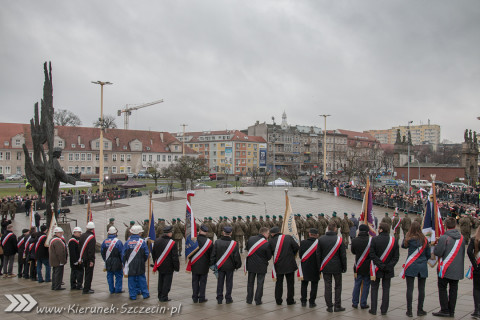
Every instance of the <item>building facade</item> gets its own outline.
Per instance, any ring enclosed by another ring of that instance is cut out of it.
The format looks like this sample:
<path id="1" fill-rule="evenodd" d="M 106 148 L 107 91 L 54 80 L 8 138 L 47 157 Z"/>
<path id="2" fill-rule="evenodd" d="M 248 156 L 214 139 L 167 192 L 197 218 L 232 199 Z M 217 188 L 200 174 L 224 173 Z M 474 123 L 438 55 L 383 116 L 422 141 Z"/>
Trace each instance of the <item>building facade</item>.
<path id="1" fill-rule="evenodd" d="M 166 167 L 173 163 L 183 154 L 182 143 L 167 132 L 160 132 L 136 130 L 108 129 L 104 132 L 104 175 L 123 173 L 137 173 L 155 164 L 160 168 Z M 62 149 L 62 155 L 59 161 L 64 170 L 68 173 L 80 172 L 84 174 L 98 174 L 100 162 L 100 132 L 100 128 L 78 127 L 59 126 L 54 128 L 54 146 Z M 0 140 L 2 144 L 0 148 L 0 172 L 6 176 L 13 174 L 25 174 L 24 165 L 25 160 L 22 147 L 25 142 L 28 150 L 33 150 L 29 124 L 0 123 Z M 185 155 L 199 157 L 195 151 L 187 147 Z"/>
<path id="2" fill-rule="evenodd" d="M 195 132 L 177 133 L 173 135 L 177 139 L 193 150 L 198 152 L 199 157 L 205 159 L 207 165 L 210 173 L 216 173 L 242 175 L 246 175 L 250 173 L 254 170 L 265 170 L 266 166 L 266 152 L 267 148 L 266 141 L 261 137 L 247 135 L 239 130 L 225 130 L 221 131 L 213 131 Z"/>
<path id="3" fill-rule="evenodd" d="M 406 126 L 397 126 L 390 129 L 382 130 L 369 130 L 364 132 L 369 133 L 377 139 L 380 143 L 385 144 L 394 144 L 396 140 L 397 130 L 400 130 L 400 134 L 403 136 L 408 136 L 408 130 L 410 130 L 412 143 L 413 145 L 430 144 L 436 146 L 440 143 L 440 135 L 441 131 L 439 125 L 432 124 L 431 125 L 429 121 L 428 124 L 412 125 L 410 127 Z"/>

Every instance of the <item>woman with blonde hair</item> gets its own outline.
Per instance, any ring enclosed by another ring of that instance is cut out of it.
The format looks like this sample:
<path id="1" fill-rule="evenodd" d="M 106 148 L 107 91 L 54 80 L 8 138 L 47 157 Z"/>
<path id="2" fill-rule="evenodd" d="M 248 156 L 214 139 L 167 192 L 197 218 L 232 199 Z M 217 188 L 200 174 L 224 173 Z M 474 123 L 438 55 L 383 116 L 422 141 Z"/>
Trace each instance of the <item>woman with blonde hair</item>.
<path id="1" fill-rule="evenodd" d="M 406 279 L 407 289 L 406 295 L 407 301 L 407 310 L 406 314 L 409 318 L 413 316 L 412 309 L 413 291 L 415 278 L 418 278 L 418 297 L 417 316 L 423 316 L 427 313 L 423 310 L 423 306 L 425 297 L 425 289 L 426 279 L 428 276 L 428 271 L 427 262 L 431 254 L 431 250 L 426 237 L 422 232 L 421 227 L 418 221 L 413 221 L 409 230 L 402 244 L 402 248 L 408 249 L 408 256 L 402 271 L 401 276 Z"/>
<path id="2" fill-rule="evenodd" d="M 468 246 L 467 251 L 468 256 L 472 264 L 472 268 L 470 271 L 473 276 L 473 288 L 474 308 L 474 312 L 470 315 L 473 317 L 480 318 L 480 226 L 476 230 L 475 235 L 471 239 Z"/>

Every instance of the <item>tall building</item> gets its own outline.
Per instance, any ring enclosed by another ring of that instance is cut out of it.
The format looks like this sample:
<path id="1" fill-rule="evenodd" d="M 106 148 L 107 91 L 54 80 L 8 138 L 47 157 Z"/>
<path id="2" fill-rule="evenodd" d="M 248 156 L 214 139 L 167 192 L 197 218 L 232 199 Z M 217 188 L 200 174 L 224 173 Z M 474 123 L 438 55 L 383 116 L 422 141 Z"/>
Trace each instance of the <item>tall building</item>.
<path id="1" fill-rule="evenodd" d="M 431 125 L 429 121 L 428 124 L 412 125 L 410 127 L 406 126 L 397 126 L 390 129 L 382 130 L 369 130 L 364 132 L 369 133 L 375 137 L 379 141 L 383 144 L 394 144 L 396 139 L 397 130 L 401 130 L 400 131 L 401 136 L 408 136 L 408 131 L 410 128 L 411 137 L 413 145 L 430 144 L 436 146 L 440 143 L 440 134 L 441 130 L 439 125 L 432 124 Z"/>
<path id="2" fill-rule="evenodd" d="M 222 131 L 211 131 L 195 132 L 177 133 L 173 135 L 180 141 L 199 154 L 199 157 L 204 158 L 209 169 L 210 173 L 225 173 L 239 175 L 245 175 L 257 169 L 264 170 L 266 166 L 266 141 L 261 137 L 248 135 L 238 130 L 224 130 Z"/>
<path id="3" fill-rule="evenodd" d="M 136 173 L 147 168 L 156 163 L 160 169 L 174 163 L 183 154 L 182 144 L 168 132 L 160 132 L 136 130 L 108 129 L 104 133 L 104 174 L 131 173 Z M 62 154 L 59 160 L 61 166 L 67 173 L 98 174 L 99 170 L 100 128 L 57 126 L 54 130 L 54 147 L 62 148 Z M 33 149 L 31 137 L 30 124 L 0 123 L 0 173 L 7 175 L 18 173 L 24 175 L 25 171 L 24 167 L 25 157 L 22 147 L 25 142 L 31 156 Z M 186 146 L 185 155 L 197 157 L 198 153 Z"/>

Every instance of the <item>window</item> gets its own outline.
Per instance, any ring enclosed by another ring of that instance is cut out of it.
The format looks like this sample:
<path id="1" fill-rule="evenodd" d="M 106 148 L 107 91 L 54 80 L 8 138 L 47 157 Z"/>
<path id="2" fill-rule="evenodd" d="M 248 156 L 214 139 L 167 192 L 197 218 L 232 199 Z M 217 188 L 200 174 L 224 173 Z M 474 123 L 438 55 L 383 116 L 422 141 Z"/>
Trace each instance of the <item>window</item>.
<path id="1" fill-rule="evenodd" d="M 178 151 L 179 147 L 178 145 L 175 145 L 174 148 L 175 151 Z"/>
<path id="2" fill-rule="evenodd" d="M 11 160 L 11 157 L 10 152 L 6 151 L 8 152 L 5 152 L 5 160 L 7 161 Z"/>
<path id="3" fill-rule="evenodd" d="M 225 155 L 225 152 L 223 151 L 222 150 L 220 154 L 223 156 Z"/>
<path id="4" fill-rule="evenodd" d="M 172 160 L 172 156 L 170 155 L 168 155 L 168 162 L 171 162 Z"/>
<path id="5" fill-rule="evenodd" d="M 154 157 L 150 154 L 151 155 L 148 155 L 149 162 L 152 162 L 153 158 Z"/>
<path id="6" fill-rule="evenodd" d="M 85 161 L 86 159 L 86 155 L 87 154 L 83 153 L 81 155 L 81 161 Z"/>
<path id="7" fill-rule="evenodd" d="M 79 172 L 79 168 L 77 165 L 75 168 L 75 173 L 78 173 Z"/>
<path id="8" fill-rule="evenodd" d="M 120 167 L 119 173 L 120 172 L 121 173 L 125 173 L 125 168 L 124 167 Z"/>
<path id="9" fill-rule="evenodd" d="M 21 152 L 17 152 L 17 160 L 21 160 L 22 156 L 22 153 Z"/>
<path id="10" fill-rule="evenodd" d="M 175 154 L 174 160 L 177 161 L 178 160 L 178 156 L 176 155 Z"/>
<path id="11" fill-rule="evenodd" d="M 71 148 L 75 148 L 77 146 L 75 144 L 71 144 Z"/>
<path id="12" fill-rule="evenodd" d="M 131 168 L 129 165 L 127 168 L 127 173 L 131 173 Z"/>
<path id="13" fill-rule="evenodd" d="M 104 149 L 108 149 L 109 147 L 109 143 L 108 142 L 104 142 Z"/>
<path id="14" fill-rule="evenodd" d="M 127 161 L 131 161 L 131 154 L 127 154 Z"/>
<path id="15" fill-rule="evenodd" d="M 78 161 L 80 160 L 80 154 L 79 153 L 75 153 L 75 160 Z"/>
<path id="16" fill-rule="evenodd" d="M 104 161 L 107 162 L 108 160 L 108 154 L 104 154 Z"/>
<path id="17" fill-rule="evenodd" d="M 144 155 L 146 154 L 142 155 L 142 161 L 145 162 L 146 162 L 146 155 Z"/>
<path id="18" fill-rule="evenodd" d="M 85 173 L 85 167 L 82 166 L 81 169 L 81 173 Z"/>
<path id="19" fill-rule="evenodd" d="M 87 161 L 91 161 L 92 159 L 92 154 L 91 153 L 87 153 Z"/>
<path id="20" fill-rule="evenodd" d="M 86 172 L 87 174 L 91 174 L 92 172 L 92 167 L 88 166 L 86 168 Z"/>
<path id="21" fill-rule="evenodd" d="M 60 157 L 60 160 L 63 161 L 64 160 L 64 156 L 63 153 Z"/>
<path id="22" fill-rule="evenodd" d="M 21 140 L 20 139 L 16 139 L 15 142 L 15 146 L 20 146 L 21 144 Z"/>
<path id="23" fill-rule="evenodd" d="M 120 157 L 120 161 L 123 161 L 121 162 L 125 161 L 125 154 L 121 154 Z"/>
<path id="24" fill-rule="evenodd" d="M 0 160 L 3 160 L 3 152 L 0 152 Z"/>
<path id="25" fill-rule="evenodd" d="M 166 155 L 162 155 L 162 161 L 165 162 L 166 160 Z"/>
<path id="26" fill-rule="evenodd" d="M 68 171 L 66 172 L 71 173 L 73 172 L 73 168 L 74 167 L 70 166 L 68 167 Z"/>
<path id="27" fill-rule="evenodd" d="M 215 151 L 213 151 L 213 155 L 216 156 L 217 154 L 217 152 Z"/>
<path id="28" fill-rule="evenodd" d="M 95 146 L 98 150 L 100 147 L 100 142 L 98 141 L 95 142 Z"/>
<path id="29" fill-rule="evenodd" d="M 116 161 L 117 159 L 117 154 L 112 154 L 112 161 Z"/>
<path id="30" fill-rule="evenodd" d="M 21 174 L 22 173 L 21 170 L 21 166 L 17 166 L 16 168 L 16 172 L 17 174 Z"/>
<path id="31" fill-rule="evenodd" d="M 109 168 L 108 167 L 104 167 L 104 174 L 108 174 L 109 170 Z"/>
<path id="32" fill-rule="evenodd" d="M 221 143 L 221 147 L 225 147 L 225 143 Z"/>
<path id="33" fill-rule="evenodd" d="M 5 169 L 5 174 L 10 174 L 11 173 L 11 169 L 10 166 L 6 166 Z"/>
<path id="34" fill-rule="evenodd" d="M 114 166 L 112 168 L 112 173 L 115 174 L 117 173 L 117 168 L 118 167 Z"/>
<path id="35" fill-rule="evenodd" d="M 161 160 L 161 155 L 157 155 L 156 160 L 157 158 L 157 162 L 160 162 Z"/>
<path id="36" fill-rule="evenodd" d="M 60 140 L 58 142 L 58 147 L 62 147 L 63 149 L 63 142 L 64 141 Z"/>
<path id="37" fill-rule="evenodd" d="M 69 153 L 68 155 L 68 159 L 69 161 L 73 161 L 73 157 L 74 157 L 73 153 Z"/>
<path id="38" fill-rule="evenodd" d="M 95 155 L 95 160 L 98 161 L 99 161 L 100 157 L 98 153 L 96 154 Z"/>

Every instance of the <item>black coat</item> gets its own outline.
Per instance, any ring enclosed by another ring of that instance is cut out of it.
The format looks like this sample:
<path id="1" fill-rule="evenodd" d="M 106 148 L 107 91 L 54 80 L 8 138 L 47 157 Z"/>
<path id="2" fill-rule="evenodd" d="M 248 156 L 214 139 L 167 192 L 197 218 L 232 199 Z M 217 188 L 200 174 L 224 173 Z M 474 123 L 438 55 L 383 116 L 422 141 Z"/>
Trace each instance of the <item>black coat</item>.
<path id="1" fill-rule="evenodd" d="M 210 259 L 213 248 L 213 242 L 212 245 L 205 252 L 196 262 L 191 268 L 191 272 L 195 274 L 208 274 L 209 270 L 210 263 Z M 199 249 L 202 248 L 206 241 L 210 240 L 204 235 L 199 234 L 197 238 L 198 246 L 199 244 Z"/>
<path id="2" fill-rule="evenodd" d="M 356 238 L 352 239 L 351 251 L 355 256 L 355 263 L 357 263 L 368 244 L 370 238 L 368 231 L 361 231 Z M 357 273 L 359 275 L 369 275 L 369 268 L 371 260 L 369 254 L 367 254 L 365 259 L 363 263 L 360 267 Z M 353 269 L 355 273 L 356 268 L 354 264 Z"/>
<path id="3" fill-rule="evenodd" d="M 45 242 L 47 238 L 47 235 L 43 233 L 39 233 L 36 239 L 36 241 L 35 245 L 33 249 L 35 253 L 35 258 L 36 260 L 41 259 L 49 259 L 49 252 L 48 247 L 45 247 Z"/>
<path id="4" fill-rule="evenodd" d="M 480 265 L 477 264 L 475 257 L 475 252 L 474 254 L 475 247 L 474 245 L 475 237 L 472 237 L 469 243 L 467 250 L 467 254 L 473 267 L 473 275 L 476 277 L 480 276 Z"/>
<path id="5" fill-rule="evenodd" d="M 272 255 L 268 241 L 262 245 L 249 257 L 247 257 L 247 263 L 246 268 L 248 272 L 257 273 L 263 273 L 263 274 L 267 273 L 267 268 Z M 265 239 L 264 235 L 257 235 L 249 238 L 247 242 L 246 248 L 247 252 L 255 243 L 261 239 Z"/>
<path id="6" fill-rule="evenodd" d="M 69 240 L 68 245 L 69 254 L 70 266 L 73 267 L 78 265 L 78 262 L 80 253 L 79 242 L 79 238 L 72 236 L 73 237 Z"/>
<path id="7" fill-rule="evenodd" d="M 148 259 L 149 254 L 149 250 L 146 241 L 143 240 L 141 247 L 132 259 L 129 265 L 128 276 L 137 276 L 145 274 L 145 263 Z M 125 266 L 137 244 L 141 239 L 138 235 L 131 235 L 128 240 L 124 243 L 122 255 L 123 259 L 123 265 Z"/>
<path id="8" fill-rule="evenodd" d="M 16 254 L 18 250 L 17 249 L 17 238 L 15 234 L 14 235 L 12 231 L 6 231 L 6 232 L 1 238 L 1 242 L 5 256 L 11 256 Z M 4 244 L 4 239 L 11 233 L 13 234 L 11 235 Z"/>
<path id="9" fill-rule="evenodd" d="M 319 267 L 316 256 L 316 252 L 315 249 L 310 256 L 305 262 L 301 262 L 302 269 L 303 275 L 303 280 L 308 281 L 319 281 L 320 277 Z M 300 244 L 299 257 L 302 258 L 303 254 L 312 246 L 316 239 L 314 238 L 307 238 L 309 239 L 302 240 Z"/>
<path id="10" fill-rule="evenodd" d="M 347 264 L 346 253 L 345 245 L 342 243 L 339 248 L 330 260 L 324 267 L 322 271 L 324 273 L 332 274 L 341 273 L 345 273 L 347 268 Z M 319 269 L 320 269 L 321 264 L 330 251 L 335 245 L 338 236 L 336 232 L 331 231 L 327 231 L 326 234 L 319 238 L 319 243 L 317 249 L 317 261 Z"/>
<path id="11" fill-rule="evenodd" d="M 377 236 L 372 238 L 370 250 L 370 258 L 379 269 L 376 274 L 377 278 L 390 278 L 394 277 L 394 268 L 397 263 L 399 259 L 399 248 L 398 243 L 394 240 L 394 246 L 392 250 L 383 263 L 380 259 L 381 255 L 383 254 L 388 245 L 390 238 L 389 232 L 382 232 Z"/>
<path id="12" fill-rule="evenodd" d="M 295 240 L 289 235 L 285 235 L 282 247 L 278 260 L 276 264 L 274 264 L 276 273 L 279 274 L 288 274 L 297 271 L 297 266 L 295 258 L 296 254 L 299 250 L 299 246 Z M 269 240 L 270 248 L 274 262 L 275 260 L 275 250 L 280 234 L 279 233 Z"/>
<path id="13" fill-rule="evenodd" d="M 231 237 L 222 236 L 220 239 L 216 240 L 212 252 L 210 263 L 212 265 L 216 264 L 227 250 L 232 240 Z M 233 271 L 240 268 L 242 264 L 241 259 L 239 252 L 239 248 L 238 243 L 228 258 L 224 263 L 219 269 L 219 271 L 223 271 L 227 272 L 229 271 Z"/>
<path id="14" fill-rule="evenodd" d="M 94 235 L 94 238 L 89 241 L 84 250 L 82 258 L 83 263 L 88 262 L 94 262 L 95 260 L 95 254 L 96 240 Z M 88 237 L 94 233 L 88 230 L 80 236 L 79 243 L 80 252 L 81 252 L 83 245 Z"/>
<path id="15" fill-rule="evenodd" d="M 179 264 L 178 249 L 175 242 L 168 255 L 165 258 L 163 262 L 157 269 L 158 272 L 162 274 L 168 273 L 172 273 L 175 271 L 179 272 L 179 268 L 180 262 Z M 164 235 L 155 241 L 153 246 L 152 253 L 153 262 L 156 263 L 157 260 L 161 255 L 164 251 L 168 243 L 172 239 L 168 236 Z"/>
<path id="16" fill-rule="evenodd" d="M 26 242 L 28 238 L 28 233 L 26 237 L 23 233 L 22 235 L 18 237 L 17 242 L 17 249 L 19 256 L 23 256 L 25 249 Z"/>

